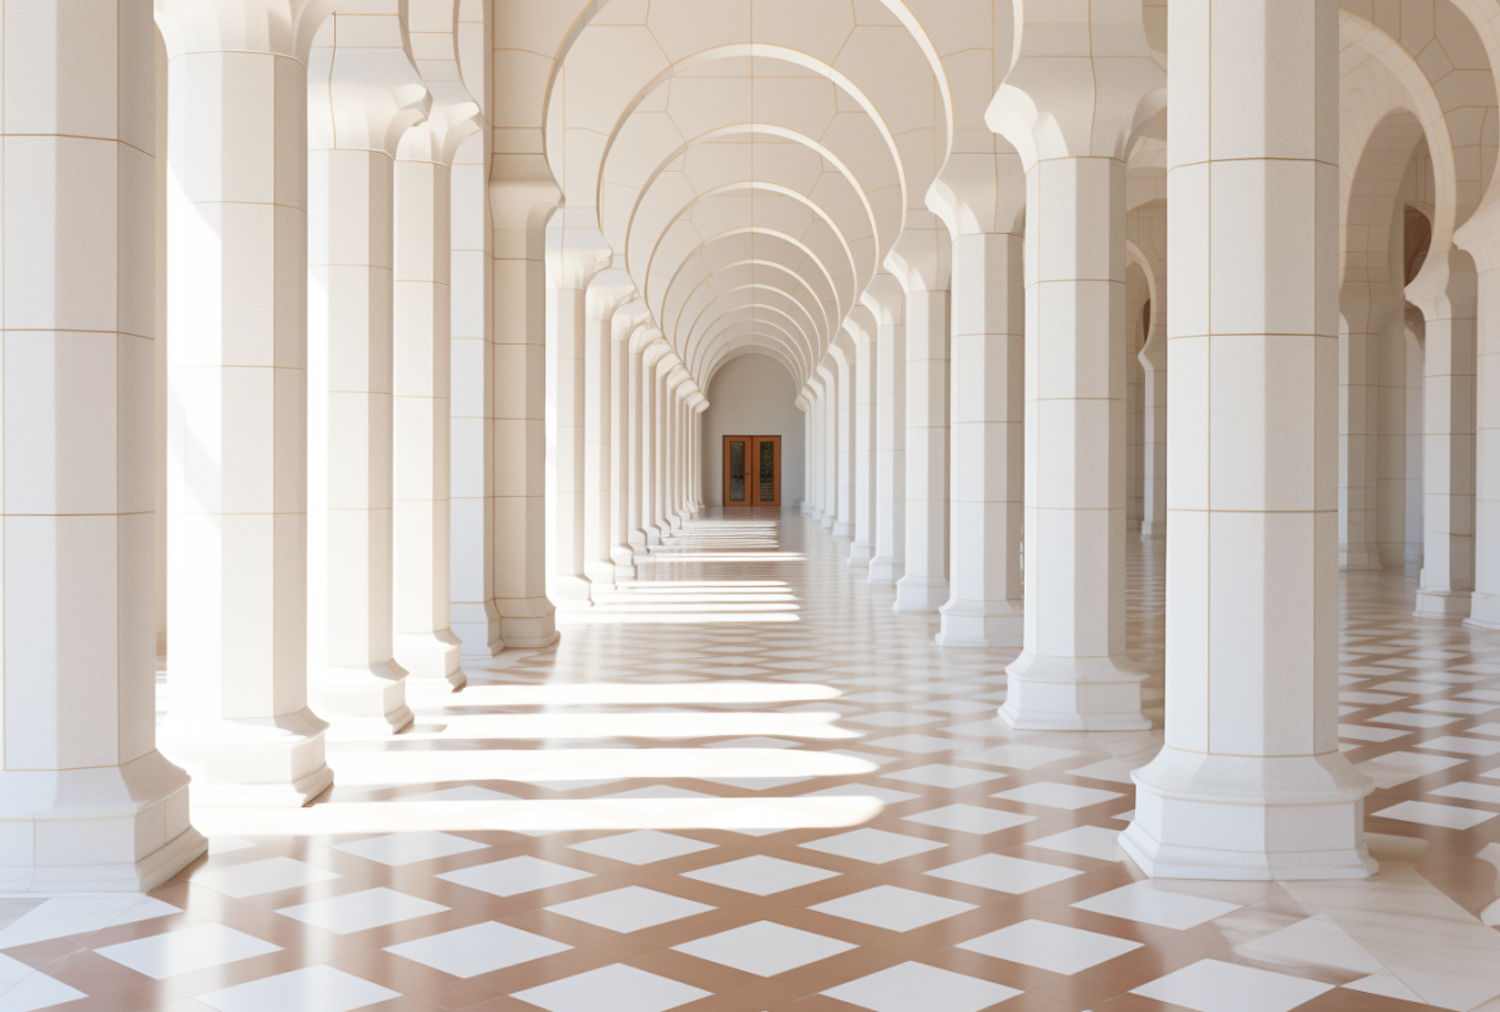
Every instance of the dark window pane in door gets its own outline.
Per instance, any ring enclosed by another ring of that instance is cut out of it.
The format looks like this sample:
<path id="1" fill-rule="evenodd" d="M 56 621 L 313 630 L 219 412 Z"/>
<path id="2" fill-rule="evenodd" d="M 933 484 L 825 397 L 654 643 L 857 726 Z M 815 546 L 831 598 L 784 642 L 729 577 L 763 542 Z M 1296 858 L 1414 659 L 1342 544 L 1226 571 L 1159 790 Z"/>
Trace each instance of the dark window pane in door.
<path id="1" fill-rule="evenodd" d="M 775 502 L 774 461 L 775 445 L 773 441 L 767 440 L 759 444 L 760 455 L 760 499 L 764 502 Z"/>
<path id="2" fill-rule="evenodd" d="M 730 465 L 729 495 L 730 501 L 738 503 L 746 501 L 746 462 L 745 443 L 740 441 L 732 441 L 730 445 L 729 461 Z"/>

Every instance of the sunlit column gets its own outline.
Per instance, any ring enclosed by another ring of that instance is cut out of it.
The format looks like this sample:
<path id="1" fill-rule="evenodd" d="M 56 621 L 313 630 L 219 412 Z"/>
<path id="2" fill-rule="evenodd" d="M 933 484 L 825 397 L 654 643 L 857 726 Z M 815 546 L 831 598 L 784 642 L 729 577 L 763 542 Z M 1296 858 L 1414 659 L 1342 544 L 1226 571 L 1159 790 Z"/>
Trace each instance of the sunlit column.
<path id="1" fill-rule="evenodd" d="M 1476 443 L 1474 576 L 1475 582 L 1471 612 L 1464 624 L 1476 628 L 1500 629 L 1500 228 L 1496 228 L 1497 214 L 1494 203 L 1486 204 L 1455 237 L 1473 257 L 1477 267 Z"/>
<path id="2" fill-rule="evenodd" d="M 0 657 L 0 889 L 7 892 L 146 891 L 161 884 L 207 849 L 188 819 L 188 776 L 157 751 L 155 737 L 156 551 L 155 485 L 156 187 L 156 45 L 150 5 L 140 0 L 109 5 L 4 1 L 0 6 L 5 32 L 3 151 L 0 196 L 6 256 L 0 266 L 0 302 L 4 308 L 4 383 L 0 390 L 0 463 L 3 467 L 3 653 Z"/>
<path id="3" fill-rule="evenodd" d="M 584 573 L 594 584 L 612 584 L 615 579 L 612 520 L 614 454 L 613 450 L 615 326 L 616 312 L 634 293 L 633 287 L 605 285 L 603 275 L 589 288 L 586 303 L 584 429 L 585 436 Z"/>
<path id="4" fill-rule="evenodd" d="M 1425 319 L 1423 411 L 1423 562 L 1415 599 L 1415 613 L 1419 618 L 1469 618 L 1475 581 L 1475 449 L 1477 280 L 1471 256 L 1452 249 L 1436 265 L 1430 260 L 1408 291 L 1408 297 L 1422 312 Z"/>
<path id="5" fill-rule="evenodd" d="M 324 723 L 307 708 L 307 61 L 313 33 L 335 3 L 330 0 L 244 2 L 244 18 L 223 20 L 210 0 L 161 0 L 155 12 L 169 52 L 169 353 L 169 626 L 171 630 L 168 715 L 157 733 L 163 751 L 194 776 L 194 801 L 208 806 L 300 806 L 330 786 L 332 774 L 324 761 Z"/>
<path id="6" fill-rule="evenodd" d="M 887 267 L 906 291 L 906 437 L 905 557 L 904 574 L 897 583 L 896 611 L 932 612 L 948 601 L 949 507 L 949 297 L 951 243 L 941 223 L 929 212 L 908 210 L 906 228 L 887 259 Z"/>
<path id="7" fill-rule="evenodd" d="M 628 307 L 617 312 L 611 327 L 611 454 L 608 552 L 617 580 L 635 578 L 634 551 L 631 545 L 632 533 L 638 525 L 638 518 L 633 515 L 634 486 L 639 479 L 634 462 L 637 452 L 633 445 L 638 439 L 634 386 L 638 369 L 638 353 L 632 351 L 634 336 L 650 322 L 648 314 L 632 312 Z"/>
<path id="8" fill-rule="evenodd" d="M 882 271 L 875 275 L 862 300 L 876 319 L 876 416 L 875 557 L 870 560 L 868 582 L 877 585 L 894 585 L 904 574 L 905 543 L 906 447 L 906 375 L 905 296 L 898 282 L 888 273 Z"/>
<path id="9" fill-rule="evenodd" d="M 949 549 L 950 597 L 941 609 L 941 628 L 936 640 L 941 646 L 1018 647 L 1022 644 L 1023 593 L 1020 548 L 1023 533 L 1024 271 L 1020 225 L 1025 206 L 1024 171 L 1013 149 L 1004 152 L 954 155 L 944 173 L 946 197 L 937 207 L 952 238 L 951 363 L 951 533 Z M 974 232 L 980 226 L 1013 231 Z"/>
<path id="10" fill-rule="evenodd" d="M 394 492 L 394 658 L 415 681 L 461 688 L 467 680 L 460 668 L 460 641 L 450 629 L 450 498 L 451 264 L 451 161 L 460 142 L 475 130 L 472 102 L 436 104 L 426 123 L 407 131 L 397 152 L 394 186 Z"/>
<path id="11" fill-rule="evenodd" d="M 876 544 L 877 488 L 876 476 L 878 457 L 875 439 L 878 426 L 877 415 L 876 337 L 873 316 L 865 306 L 858 306 L 850 313 L 856 328 L 852 432 L 854 445 L 852 492 L 854 503 L 854 540 L 850 547 L 848 563 L 851 567 L 867 567 L 874 557 Z"/>
<path id="12" fill-rule="evenodd" d="M 659 539 L 670 535 L 671 525 L 667 517 L 666 503 L 667 499 L 666 490 L 669 468 L 668 451 L 670 435 L 670 416 L 671 396 L 667 376 L 675 367 L 675 357 L 669 352 L 657 361 L 654 376 L 653 433 L 653 468 L 651 520 Z"/>
<path id="13" fill-rule="evenodd" d="M 666 433 L 664 445 L 663 520 L 667 528 L 665 534 L 682 526 L 681 499 L 683 457 L 681 452 L 682 408 L 683 387 L 689 380 L 688 372 L 674 353 L 672 366 L 666 377 L 665 411 Z"/>
<path id="14" fill-rule="evenodd" d="M 1345 569 L 1379 569 L 1381 565 L 1378 544 L 1378 410 L 1380 330 L 1388 317 L 1404 312 L 1404 300 L 1371 290 L 1375 287 L 1365 280 L 1348 283 L 1340 293 L 1340 316 L 1347 329 L 1340 337 L 1339 565 Z"/>
<path id="15" fill-rule="evenodd" d="M 652 449 L 651 404 L 654 391 L 652 356 L 662 353 L 651 349 L 666 347 L 658 331 L 649 326 L 644 326 L 632 334 L 630 341 L 629 399 L 630 429 L 628 440 L 628 459 L 630 471 L 627 502 L 628 538 L 635 564 L 649 559 L 648 547 L 651 543 L 650 506 L 649 491 L 652 479 Z"/>
<path id="16" fill-rule="evenodd" d="M 560 199 L 553 181 L 501 179 L 491 183 L 490 204 L 493 221 L 494 405 L 493 455 L 494 509 L 492 525 L 493 582 L 502 640 L 507 647 L 528 648 L 545 647 L 556 641 L 555 608 L 546 593 L 546 520 L 545 471 L 546 445 L 546 314 L 545 223 Z"/>
<path id="17" fill-rule="evenodd" d="M 1135 210 L 1129 219 L 1135 231 L 1131 238 L 1137 247 L 1151 250 L 1145 269 L 1150 271 L 1150 306 L 1149 333 L 1136 359 L 1141 368 L 1141 469 L 1142 514 L 1140 536 L 1144 542 L 1165 537 L 1167 518 L 1167 447 L 1168 361 L 1167 348 L 1168 292 L 1168 263 L 1160 258 L 1169 254 L 1167 207 L 1158 203 Z"/>
<path id="18" fill-rule="evenodd" d="M 1024 647 L 1008 670 L 1008 694 L 1000 717 L 1025 730 L 1132 730 L 1151 726 L 1140 710 L 1143 674 L 1125 653 L 1125 350 L 1124 329 L 1126 233 L 1125 144 L 1165 97 L 1165 75 L 1148 48 L 1138 2 L 1060 12 L 1075 30 L 1058 36 L 1057 13 L 1027 6 L 1017 45 L 1019 56 L 987 113 L 987 121 L 1019 150 L 1026 169 L 1026 217 Z M 1090 101 L 1071 90 L 1055 91 L 1064 73 Z M 1032 39 L 1058 55 L 1041 56 Z"/>
<path id="19" fill-rule="evenodd" d="M 1339 752 L 1337 680 L 1338 628 L 1338 6 L 1336 0 L 1267 5 L 1253 0 L 1213 0 L 1175 10 L 1169 25 L 1175 92 L 1167 157 L 1174 297 L 1169 324 L 1169 527 L 1167 551 L 1167 743 L 1152 763 L 1136 772 L 1138 808 L 1121 841 L 1132 859 L 1154 876 L 1217 879 L 1363 878 L 1375 871 L 1363 841 L 1363 798 L 1372 786 Z"/>
<path id="20" fill-rule="evenodd" d="M 431 99 L 405 48 L 405 29 L 393 3 L 373 5 L 383 13 L 334 14 L 315 38 L 309 69 L 309 245 L 308 438 L 309 506 L 308 633 L 309 683 L 317 710 L 336 723 L 397 732 L 413 720 L 404 698 L 407 670 L 393 660 L 393 214 L 394 156 L 402 133 L 425 118 Z M 335 51 L 335 38 L 357 39 Z"/>
<path id="21" fill-rule="evenodd" d="M 451 174 L 451 255 L 450 284 L 451 328 L 450 403 L 450 568 L 449 602 L 451 629 L 461 642 L 461 658 L 488 659 L 502 650 L 500 615 L 495 600 L 494 522 L 496 515 L 495 486 L 496 384 L 493 295 L 495 276 L 492 217 L 489 201 L 488 130 L 467 139 L 459 146 Z"/>
<path id="22" fill-rule="evenodd" d="M 838 351 L 837 364 L 838 502 L 836 519 L 831 529 L 835 538 L 853 538 L 855 513 L 853 472 L 855 453 L 853 424 L 855 416 L 853 404 L 855 383 L 853 339 L 843 333 L 834 348 Z"/>

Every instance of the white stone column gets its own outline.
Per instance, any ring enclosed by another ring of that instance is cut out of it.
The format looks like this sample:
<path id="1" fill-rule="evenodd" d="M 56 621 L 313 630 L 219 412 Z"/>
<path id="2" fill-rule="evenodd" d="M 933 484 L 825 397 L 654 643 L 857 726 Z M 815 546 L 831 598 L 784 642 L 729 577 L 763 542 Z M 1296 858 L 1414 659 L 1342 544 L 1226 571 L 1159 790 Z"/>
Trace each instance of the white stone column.
<path id="1" fill-rule="evenodd" d="M 1460 230 L 1456 238 L 1473 257 L 1477 270 L 1476 437 L 1474 583 L 1471 612 L 1464 624 L 1473 628 L 1500 629 L 1500 227 L 1500 209 L 1492 198 Z"/>
<path id="2" fill-rule="evenodd" d="M 877 487 L 878 452 L 876 445 L 878 395 L 877 390 L 877 349 L 874 317 L 867 307 L 860 305 L 851 310 L 850 318 L 855 328 L 854 404 L 852 425 L 854 446 L 853 470 L 854 540 L 850 547 L 848 563 L 851 567 L 868 567 L 875 554 L 877 537 L 876 520 L 878 514 Z"/>
<path id="3" fill-rule="evenodd" d="M 654 525 L 658 538 L 670 537 L 671 527 L 666 510 L 669 463 L 671 388 L 668 384 L 668 376 L 675 367 L 675 356 L 669 351 L 657 360 L 654 375 L 653 432 L 653 459 L 650 522 Z"/>
<path id="4" fill-rule="evenodd" d="M 811 521 L 821 520 L 822 512 L 821 503 L 826 487 L 823 477 L 822 444 L 825 427 L 822 400 L 823 381 L 822 376 L 815 371 L 807 380 L 804 387 L 804 396 L 808 405 L 806 419 L 807 455 L 807 492 L 808 508 L 805 512 Z"/>
<path id="5" fill-rule="evenodd" d="M 0 889 L 6 892 L 139 891 L 154 889 L 204 852 L 207 843 L 188 823 L 188 776 L 157 751 L 155 737 L 156 577 L 155 461 L 156 209 L 156 45 L 150 5 L 140 0 L 110 5 L 7 2 L 0 4 L 5 29 L 4 110 L 0 199 L 6 255 L 0 266 L 4 367 L 0 420 L 4 539 L 0 679 Z"/>
<path id="6" fill-rule="evenodd" d="M 592 322 L 593 337 L 601 336 L 615 307 L 616 296 L 594 299 L 594 313 L 589 310 L 588 292 L 595 277 L 608 267 L 613 257 L 598 234 L 556 226 L 548 231 L 547 273 L 548 287 L 549 362 L 546 376 L 547 398 L 553 412 L 552 469 L 555 491 L 552 503 L 554 568 L 549 583 L 552 597 L 558 605 L 586 607 L 591 604 L 591 579 L 587 574 L 586 528 L 587 440 L 587 350 Z"/>
<path id="7" fill-rule="evenodd" d="M 876 273 L 861 301 L 876 319 L 876 459 L 875 556 L 870 560 L 868 582 L 875 585 L 893 585 L 904 575 L 906 524 L 905 508 L 906 488 L 906 376 L 905 295 L 895 277 L 883 271 Z"/>
<path id="8" fill-rule="evenodd" d="M 169 53 L 169 332 L 169 625 L 171 631 L 168 716 L 157 731 L 162 751 L 193 775 L 195 802 L 210 806 L 300 806 L 330 786 L 333 775 L 323 760 L 325 723 L 307 708 L 307 61 L 314 31 L 335 4 L 331 0 L 246 2 L 244 19 L 221 20 L 217 6 L 204 0 L 164 0 L 155 12 Z"/>
<path id="9" fill-rule="evenodd" d="M 406 132 L 397 151 L 394 182 L 394 399 L 393 530 L 394 658 L 418 683 L 462 688 L 467 680 L 460 667 L 461 640 L 450 629 L 449 593 L 450 589 L 451 287 L 451 163 L 462 140 L 476 131 L 475 106 L 464 94 L 449 94 L 431 110 L 427 122 Z"/>
<path id="10" fill-rule="evenodd" d="M 635 524 L 632 520 L 634 489 L 632 483 L 638 481 L 638 473 L 632 470 L 633 445 L 639 438 L 633 413 L 633 403 L 638 354 L 631 350 L 634 336 L 650 322 L 642 304 L 631 303 L 617 311 L 611 326 L 611 363 L 610 437 L 611 455 L 608 554 L 613 564 L 616 581 L 634 579 L 636 575 L 634 553 L 630 540 Z"/>
<path id="11" fill-rule="evenodd" d="M 608 585 L 615 582 L 615 562 L 613 558 L 614 444 L 614 374 L 616 315 L 622 305 L 635 294 L 632 286 L 604 284 L 606 277 L 614 281 L 614 271 L 596 279 L 589 289 L 586 300 L 585 357 L 585 428 L 584 573 L 592 583 Z"/>
<path id="12" fill-rule="evenodd" d="M 414 719 L 405 701 L 406 669 L 393 660 L 393 218 L 394 154 L 403 132 L 425 119 L 431 99 L 408 53 L 406 31 L 395 0 L 383 0 L 361 15 L 333 14 L 315 38 L 309 65 L 309 178 L 308 643 L 310 691 L 317 710 L 338 725 L 393 733 Z M 356 40 L 335 49 L 335 38 Z"/>
<path id="13" fill-rule="evenodd" d="M 1125 654 L 1125 163 L 1126 142 L 1164 98 L 1165 76 L 1147 46 L 1138 3 L 1127 3 L 1076 13 L 1079 24 L 1058 43 L 1072 58 L 1039 55 L 1030 37 L 1053 38 L 1058 31 L 1053 14 L 1028 5 L 1015 62 L 986 117 L 1017 148 L 1027 169 L 1024 648 L 1008 669 L 1008 694 L 1000 717 L 1019 730 L 1133 730 L 1151 726 L 1141 712 L 1141 671 Z"/>
<path id="14" fill-rule="evenodd" d="M 1428 618 L 1461 619 L 1470 617 L 1474 582 L 1476 396 L 1477 284 L 1473 261 L 1467 253 L 1452 249 L 1440 258 L 1432 256 L 1408 291 L 1408 298 L 1422 311 L 1425 321 L 1423 412 L 1423 563 L 1415 600 L 1415 615 Z"/>
<path id="15" fill-rule="evenodd" d="M 896 611 L 935 612 L 949 599 L 948 565 L 949 551 L 949 291 L 951 268 L 951 243 L 941 222 L 931 212 L 908 209 L 905 229 L 887 258 L 886 266 L 906 292 L 906 423 L 905 570 L 897 585 Z"/>
<path id="16" fill-rule="evenodd" d="M 501 636 L 506 647 L 541 648 L 556 642 L 555 607 L 547 596 L 545 499 L 546 419 L 546 317 L 545 223 L 561 197 L 553 180 L 502 178 L 491 183 L 490 203 L 494 224 L 494 421 L 493 446 L 494 513 L 492 522 L 493 582 Z"/>
<path id="17" fill-rule="evenodd" d="M 836 519 L 838 506 L 838 414 L 837 363 L 828 355 L 817 368 L 821 391 L 819 398 L 819 466 L 818 481 L 820 488 L 820 510 L 819 521 L 822 528 L 831 530 Z"/>
<path id="18" fill-rule="evenodd" d="M 1176 290 L 1169 323 L 1170 390 L 1166 744 L 1153 762 L 1137 772 L 1137 815 L 1120 840 L 1127 853 L 1153 876 L 1219 879 L 1363 878 L 1376 870 L 1363 841 L 1363 799 L 1371 785 L 1338 750 L 1338 622 L 1338 9 L 1336 0 L 1267 5 L 1247 0 L 1213 0 L 1175 10 L 1169 25 L 1175 94 L 1169 139 L 1170 269 Z"/>
<path id="19" fill-rule="evenodd" d="M 659 539 L 650 521 L 653 460 L 652 406 L 654 395 L 654 362 L 666 349 L 665 341 L 654 327 L 647 326 L 637 330 L 630 338 L 630 430 L 627 449 L 630 472 L 627 505 L 628 538 L 635 564 L 649 560 L 649 546 Z"/>
<path id="20" fill-rule="evenodd" d="M 1423 327 L 1420 312 L 1413 307 L 1407 313 L 1405 356 L 1406 361 L 1404 483 L 1405 488 L 1404 501 L 1404 569 L 1408 578 L 1418 578 L 1422 567 L 1423 539 L 1423 479 L 1424 357 L 1424 346 L 1418 339 Z"/>
<path id="21" fill-rule="evenodd" d="M 502 650 L 500 614 L 496 605 L 494 531 L 496 512 L 495 485 L 496 385 L 493 290 L 496 272 L 493 250 L 493 218 L 489 201 L 489 130 L 485 130 L 460 144 L 451 175 L 451 235 L 450 500 L 450 619 L 452 631 L 461 640 L 460 657 L 486 660 Z"/>
<path id="22" fill-rule="evenodd" d="M 1142 269 L 1149 272 L 1148 283 L 1150 310 L 1147 338 L 1136 358 L 1142 370 L 1142 516 L 1140 536 L 1144 542 L 1166 537 L 1168 375 L 1167 371 L 1168 267 L 1167 206 L 1159 201 L 1132 211 L 1128 219 L 1128 237 L 1143 255 Z"/>
<path id="23" fill-rule="evenodd" d="M 954 154 L 928 197 L 951 235 L 952 250 L 950 542 L 949 549 L 950 597 L 941 609 L 941 629 L 935 640 L 940 646 L 1021 647 L 1023 630 L 1021 543 L 1023 535 L 1024 300 L 1025 282 L 1021 227 L 1025 206 L 1025 175 L 1017 153 L 997 137 L 1003 152 Z"/>
<path id="24" fill-rule="evenodd" d="M 691 379 L 686 369 L 674 353 L 674 366 L 667 374 L 665 407 L 666 433 L 664 448 L 663 517 L 666 525 L 672 532 L 682 527 L 682 471 L 684 462 L 682 452 L 683 404 L 684 390 Z"/>
<path id="25" fill-rule="evenodd" d="M 837 365 L 837 481 L 838 501 L 836 517 L 832 526 L 832 535 L 836 538 L 853 538 L 855 513 L 853 472 L 855 451 L 853 427 L 854 415 L 854 340 L 846 331 L 841 331 L 832 348 Z"/>
<path id="26" fill-rule="evenodd" d="M 1340 336 L 1340 467 L 1339 558 L 1341 568 L 1364 570 L 1381 568 L 1378 544 L 1378 398 L 1381 330 L 1403 314 L 1405 306 L 1388 284 L 1370 284 L 1368 267 L 1356 271 L 1361 276 L 1346 283 L 1340 293 L 1340 314 L 1344 332 Z"/>

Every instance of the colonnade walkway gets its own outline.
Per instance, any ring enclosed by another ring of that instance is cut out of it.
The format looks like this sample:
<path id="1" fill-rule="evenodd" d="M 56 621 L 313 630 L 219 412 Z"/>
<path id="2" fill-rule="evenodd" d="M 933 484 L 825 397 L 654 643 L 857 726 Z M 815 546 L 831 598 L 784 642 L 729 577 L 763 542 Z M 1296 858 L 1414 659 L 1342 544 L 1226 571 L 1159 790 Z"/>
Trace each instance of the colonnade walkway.
<path id="1" fill-rule="evenodd" d="M 1115 847 L 1134 804 L 1129 772 L 1154 754 L 1161 733 L 1016 733 L 991 719 L 1005 692 L 1002 654 L 933 646 L 937 616 L 893 612 L 894 589 L 868 586 L 840 543 L 802 515 L 749 512 L 696 518 L 630 583 L 602 595 L 598 607 L 561 613 L 562 643 L 472 666 L 464 693 L 415 697 L 416 725 L 398 737 L 331 741 L 336 787 L 309 809 L 195 811 L 194 823 L 212 839 L 211 854 L 150 895 L 0 898 L 0 1012 L 45 1008 L 323 1012 L 479 1009 L 483 1012 L 973 1012 L 1391 1010 L 1419 1007 L 1500 1010 L 1500 939 L 1495 870 L 1500 866 L 1500 635 L 1411 619 L 1410 588 L 1397 573 L 1349 575 L 1342 655 L 1343 748 L 1378 785 L 1365 810 L 1380 874 L 1375 880 L 1300 883 L 1149 881 Z M 1133 546 L 1129 615 L 1132 655 L 1154 672 L 1148 714 L 1161 724 L 1162 558 Z"/>

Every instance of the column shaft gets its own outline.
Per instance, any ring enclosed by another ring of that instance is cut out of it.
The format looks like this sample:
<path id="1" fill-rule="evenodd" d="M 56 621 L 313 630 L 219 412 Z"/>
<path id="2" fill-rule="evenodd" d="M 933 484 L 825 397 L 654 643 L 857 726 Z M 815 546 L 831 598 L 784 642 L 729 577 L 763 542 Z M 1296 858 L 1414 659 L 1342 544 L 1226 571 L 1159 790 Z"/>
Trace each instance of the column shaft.
<path id="1" fill-rule="evenodd" d="M 611 553 L 613 543 L 611 522 L 613 451 L 613 345 L 611 319 L 591 319 L 586 323 L 585 370 L 585 439 L 584 572 L 595 583 L 610 584 L 614 582 L 614 563 Z"/>
<path id="2" fill-rule="evenodd" d="M 903 323 L 881 323 L 877 330 L 877 396 L 876 555 L 870 562 L 868 583 L 880 585 L 893 585 L 904 575 L 906 526 L 906 334 Z"/>
<path id="3" fill-rule="evenodd" d="M 896 611 L 935 612 L 948 600 L 949 507 L 949 292 L 913 289 L 906 297 L 906 420 L 905 571 L 897 586 Z"/>
<path id="4" fill-rule="evenodd" d="M 611 429 L 610 530 L 609 551 L 617 579 L 634 579 L 634 557 L 631 545 L 631 533 L 637 525 L 632 514 L 632 483 L 638 480 L 632 468 L 633 444 L 637 438 L 633 422 L 633 379 L 637 356 L 631 351 L 628 339 L 611 341 Z"/>
<path id="5" fill-rule="evenodd" d="M 547 398 L 555 414 L 552 456 L 555 492 L 552 508 L 553 571 L 549 585 L 552 598 L 560 605 L 588 605 L 592 581 L 585 574 L 585 491 L 586 469 L 585 445 L 586 397 L 586 291 L 582 288 L 557 288 L 549 291 L 551 354 L 546 378 Z"/>
<path id="6" fill-rule="evenodd" d="M 1426 317 L 1423 398 L 1423 558 L 1414 613 L 1420 617 L 1464 619 L 1470 615 L 1474 585 L 1476 341 L 1475 279 L 1471 276 L 1453 279 L 1445 298 L 1422 301 Z"/>
<path id="7" fill-rule="evenodd" d="M 877 347 L 867 334 L 867 339 L 856 344 L 854 414 L 852 425 L 854 448 L 852 475 L 854 510 L 854 542 L 850 547 L 849 562 L 850 567 L 867 567 L 875 555 L 876 539 L 878 452 L 876 446 L 878 396 L 877 392 L 876 357 Z"/>

